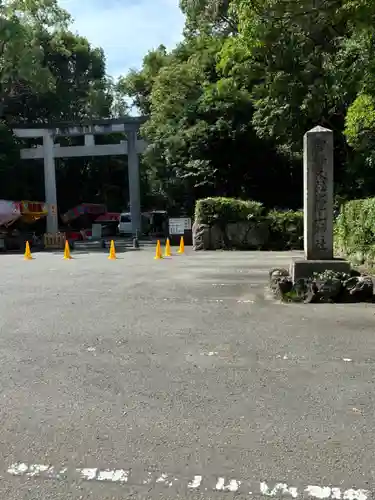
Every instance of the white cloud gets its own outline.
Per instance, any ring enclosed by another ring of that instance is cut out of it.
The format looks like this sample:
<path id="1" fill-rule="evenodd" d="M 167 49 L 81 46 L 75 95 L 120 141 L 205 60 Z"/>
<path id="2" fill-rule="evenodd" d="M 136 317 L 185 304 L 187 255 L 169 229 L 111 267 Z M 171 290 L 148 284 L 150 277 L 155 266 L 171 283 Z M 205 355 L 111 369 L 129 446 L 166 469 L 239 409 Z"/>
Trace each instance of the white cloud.
<path id="1" fill-rule="evenodd" d="M 59 0 L 60 5 L 68 11 L 74 19 L 73 30 L 86 37 L 93 45 L 102 47 L 106 55 L 108 73 L 115 77 L 125 73 L 131 68 L 140 68 L 145 53 L 163 43 L 168 48 L 172 48 L 181 40 L 184 18 L 178 6 L 178 0 Z"/>

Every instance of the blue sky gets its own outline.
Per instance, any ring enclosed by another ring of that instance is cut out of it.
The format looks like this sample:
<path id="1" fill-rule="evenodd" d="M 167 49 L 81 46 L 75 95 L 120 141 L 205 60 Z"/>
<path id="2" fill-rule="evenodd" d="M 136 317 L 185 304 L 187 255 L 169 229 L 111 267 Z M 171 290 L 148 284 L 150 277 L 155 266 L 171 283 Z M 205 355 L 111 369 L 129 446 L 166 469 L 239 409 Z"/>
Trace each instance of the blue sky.
<path id="1" fill-rule="evenodd" d="M 93 45 L 102 47 L 105 51 L 107 62 L 107 72 L 114 77 L 124 74 L 131 68 L 137 68 L 141 66 L 143 56 L 151 49 L 163 44 L 170 48 L 174 47 L 180 40 L 184 22 L 184 18 L 178 7 L 178 0 L 59 0 L 60 5 L 68 11 L 74 18 L 73 30 L 86 37 Z"/>

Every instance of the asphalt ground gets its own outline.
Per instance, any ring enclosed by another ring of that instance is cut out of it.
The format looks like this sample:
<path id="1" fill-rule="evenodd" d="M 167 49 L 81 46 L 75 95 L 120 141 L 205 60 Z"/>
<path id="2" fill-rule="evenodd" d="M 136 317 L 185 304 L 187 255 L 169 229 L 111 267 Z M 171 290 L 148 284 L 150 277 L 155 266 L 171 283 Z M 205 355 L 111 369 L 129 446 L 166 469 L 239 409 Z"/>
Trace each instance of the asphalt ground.
<path id="1" fill-rule="evenodd" d="M 6 500 L 212 499 L 221 498 L 327 498 L 349 500 L 375 498 L 374 370 L 375 366 L 375 304 L 333 305 L 284 305 L 269 299 L 265 291 L 269 268 L 289 265 L 292 253 L 254 252 L 198 252 L 155 261 L 152 248 L 119 254 L 117 261 L 109 261 L 104 253 L 78 253 L 72 261 L 64 261 L 60 253 L 36 254 L 33 262 L 16 255 L 0 255 L 0 498 Z"/>

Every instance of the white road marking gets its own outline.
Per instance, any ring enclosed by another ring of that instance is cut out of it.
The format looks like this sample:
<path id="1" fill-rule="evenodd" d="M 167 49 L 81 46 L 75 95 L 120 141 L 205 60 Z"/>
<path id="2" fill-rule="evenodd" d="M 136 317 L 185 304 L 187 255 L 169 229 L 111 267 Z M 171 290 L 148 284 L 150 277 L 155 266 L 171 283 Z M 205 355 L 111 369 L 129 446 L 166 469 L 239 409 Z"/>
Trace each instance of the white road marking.
<path id="1" fill-rule="evenodd" d="M 340 488 L 332 488 L 331 491 L 331 498 L 336 500 L 340 500 L 341 498 L 341 492 Z"/>
<path id="2" fill-rule="evenodd" d="M 152 480 L 152 474 L 151 472 L 147 472 L 147 478 L 143 480 L 143 484 L 150 484 Z"/>
<path id="3" fill-rule="evenodd" d="M 229 485 L 224 488 L 224 489 L 229 491 L 234 492 L 238 491 L 241 484 L 241 481 L 239 481 L 233 479 L 231 479 Z"/>
<path id="4" fill-rule="evenodd" d="M 260 491 L 263 495 L 270 496 L 275 496 L 279 494 L 280 492 L 285 495 L 288 494 L 292 496 L 293 498 L 297 498 L 298 495 L 297 488 L 293 487 L 289 487 L 287 484 L 283 483 L 278 483 L 274 486 L 272 490 L 268 487 L 267 483 L 261 481 L 260 486 Z"/>
<path id="5" fill-rule="evenodd" d="M 16 475 L 22 475 L 26 473 L 28 469 L 28 468 L 27 464 L 23 463 L 15 463 L 10 466 L 7 471 L 9 474 Z"/>
<path id="6" fill-rule="evenodd" d="M 349 489 L 343 492 L 343 499 L 346 500 L 366 500 L 368 497 L 368 491 L 363 489 L 356 490 L 352 489 Z"/>
<path id="7" fill-rule="evenodd" d="M 167 474 L 162 473 L 160 477 L 156 479 L 156 483 L 162 483 L 166 482 L 166 480 L 168 476 Z"/>
<path id="8" fill-rule="evenodd" d="M 117 469 L 119 470 L 109 470 L 99 471 L 97 478 L 98 481 L 105 481 L 120 482 L 120 483 L 129 481 L 128 480 L 129 475 L 129 471 L 121 469 Z"/>
<path id="9" fill-rule="evenodd" d="M 50 468 L 50 466 L 43 465 L 39 464 L 33 464 L 28 468 L 27 475 L 31 477 L 34 477 L 39 475 L 43 472 L 45 472 L 49 470 Z"/>
<path id="10" fill-rule="evenodd" d="M 313 485 L 309 485 L 305 490 L 309 495 L 315 498 L 322 499 L 330 498 L 331 496 L 331 492 L 332 492 L 330 487 L 321 486 Z"/>
<path id="11" fill-rule="evenodd" d="M 206 491 L 212 489 L 222 492 L 238 492 L 241 488 L 251 496 L 252 492 L 259 491 L 262 496 L 269 497 L 304 498 L 308 497 L 322 500 L 326 499 L 335 500 L 370 500 L 371 496 L 369 490 L 349 488 L 345 490 L 341 488 L 315 485 L 309 485 L 299 490 L 294 486 L 290 486 L 285 483 L 276 483 L 272 488 L 264 481 L 257 483 L 258 487 L 253 481 L 246 481 L 235 479 L 231 479 L 226 482 L 225 477 L 218 477 L 214 484 L 211 479 L 204 480 L 203 475 L 195 475 L 192 480 L 175 477 L 166 473 L 157 474 L 144 470 L 141 477 L 131 476 L 131 471 L 126 469 L 75 468 L 59 467 L 61 468 L 40 464 L 29 464 L 18 462 L 13 464 L 7 469 L 7 473 L 14 476 L 25 476 L 31 478 L 36 478 L 62 480 L 75 477 L 87 481 L 110 482 L 122 485 L 129 483 L 140 486 L 153 483 L 169 488 L 176 482 L 183 488 Z"/>
<path id="12" fill-rule="evenodd" d="M 80 475 L 82 479 L 88 480 L 92 480 L 96 479 L 96 477 L 98 469 L 96 468 L 83 468 L 81 469 L 76 469 L 76 470 Z"/>
<path id="13" fill-rule="evenodd" d="M 61 469 L 57 471 L 56 470 L 54 467 L 51 467 L 47 472 L 49 473 L 46 475 L 50 478 L 57 479 L 64 479 L 68 470 L 66 467 Z"/>
<path id="14" fill-rule="evenodd" d="M 219 477 L 215 487 L 216 490 L 223 490 L 224 488 L 225 481 L 224 478 L 220 477 Z"/>
<path id="15" fill-rule="evenodd" d="M 234 492 L 238 491 L 241 482 L 234 479 L 230 480 L 229 484 L 225 485 L 225 480 L 223 477 L 219 477 L 216 484 L 215 489 L 219 491 L 229 491 Z"/>
<path id="16" fill-rule="evenodd" d="M 350 358 L 343 358 L 343 361 L 347 362 L 351 362 L 353 360 Z"/>
<path id="17" fill-rule="evenodd" d="M 326 498 L 349 500 L 365 500 L 368 498 L 369 492 L 363 489 L 348 489 L 343 491 L 339 488 L 333 487 L 311 485 L 306 487 L 305 491 L 312 497 L 320 499 L 328 499 Z"/>
<path id="18" fill-rule="evenodd" d="M 195 475 L 193 481 L 192 481 L 188 483 L 188 488 L 194 488 L 192 489 L 199 488 L 200 485 L 202 480 L 202 476 L 198 475 Z"/>
<path id="19" fill-rule="evenodd" d="M 173 482 L 174 481 L 169 481 L 167 480 L 168 476 L 168 474 L 162 473 L 160 477 L 157 480 L 156 478 L 156 483 L 163 483 L 170 487 L 172 486 Z"/>

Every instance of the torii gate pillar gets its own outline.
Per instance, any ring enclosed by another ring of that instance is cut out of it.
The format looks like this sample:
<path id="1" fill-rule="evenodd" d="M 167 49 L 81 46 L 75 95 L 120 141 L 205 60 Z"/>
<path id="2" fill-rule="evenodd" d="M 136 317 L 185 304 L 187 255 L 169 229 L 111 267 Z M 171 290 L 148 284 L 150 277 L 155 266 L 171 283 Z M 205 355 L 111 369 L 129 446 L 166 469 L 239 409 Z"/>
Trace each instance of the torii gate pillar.
<path id="1" fill-rule="evenodd" d="M 139 161 L 137 147 L 137 131 L 129 131 L 127 135 L 128 141 L 127 145 L 128 147 L 128 168 L 129 190 L 130 209 L 132 224 L 132 232 L 136 237 L 141 231 L 141 213 L 140 190 L 140 182 Z"/>
<path id="2" fill-rule="evenodd" d="M 49 130 L 45 130 L 43 138 L 44 160 L 44 173 L 45 195 L 45 200 L 48 207 L 48 211 L 46 228 L 48 233 L 56 234 L 58 231 L 57 195 L 54 151 L 54 140 L 52 135 Z"/>

